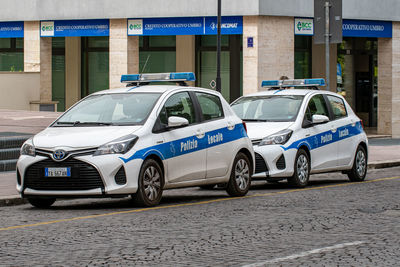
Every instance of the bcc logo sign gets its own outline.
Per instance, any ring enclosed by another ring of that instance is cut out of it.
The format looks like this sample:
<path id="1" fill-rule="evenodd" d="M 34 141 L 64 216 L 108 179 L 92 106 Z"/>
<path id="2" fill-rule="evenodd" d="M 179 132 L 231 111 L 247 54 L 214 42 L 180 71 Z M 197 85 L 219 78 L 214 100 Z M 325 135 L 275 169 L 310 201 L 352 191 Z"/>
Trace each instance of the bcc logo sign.
<path id="1" fill-rule="evenodd" d="M 313 25 L 313 19 L 304 19 L 296 18 L 295 21 L 295 34 L 298 35 L 313 35 L 313 30 L 314 32 Z"/>
<path id="2" fill-rule="evenodd" d="M 50 37 L 54 36 L 54 21 L 42 21 L 41 24 L 41 36 L 44 37 Z"/>
<path id="3" fill-rule="evenodd" d="M 142 19 L 138 19 L 136 20 L 128 20 L 128 35 L 142 35 L 143 33 L 143 21 Z"/>

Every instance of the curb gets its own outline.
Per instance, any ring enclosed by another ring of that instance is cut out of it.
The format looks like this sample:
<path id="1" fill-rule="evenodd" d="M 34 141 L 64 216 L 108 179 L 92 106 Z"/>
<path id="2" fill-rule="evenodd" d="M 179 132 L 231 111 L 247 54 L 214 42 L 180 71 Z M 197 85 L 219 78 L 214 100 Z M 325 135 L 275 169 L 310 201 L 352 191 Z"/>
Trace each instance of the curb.
<path id="1" fill-rule="evenodd" d="M 379 169 L 395 167 L 400 166 L 400 160 L 393 160 L 391 161 L 379 161 L 373 162 L 368 164 L 368 169 Z"/>
<path id="2" fill-rule="evenodd" d="M 13 196 L 0 197 L 0 207 L 7 206 L 8 206 L 20 205 L 25 204 L 29 202 L 25 199 L 23 199 L 18 195 L 11 195 Z"/>

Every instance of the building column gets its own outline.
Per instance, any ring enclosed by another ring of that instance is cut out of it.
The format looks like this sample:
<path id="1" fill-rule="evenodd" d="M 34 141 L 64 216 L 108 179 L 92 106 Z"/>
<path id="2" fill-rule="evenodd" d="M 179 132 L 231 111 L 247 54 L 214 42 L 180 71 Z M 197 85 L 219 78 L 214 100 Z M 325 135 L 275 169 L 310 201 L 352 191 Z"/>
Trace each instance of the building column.
<path id="1" fill-rule="evenodd" d="M 378 38 L 378 113 L 378 117 L 377 130 L 378 134 L 390 135 L 392 131 L 392 38 Z"/>
<path id="2" fill-rule="evenodd" d="M 315 44 L 313 37 L 312 44 L 312 78 L 326 78 L 326 71 L 325 44 Z M 330 91 L 336 92 L 337 84 L 337 44 L 331 44 L 330 47 Z"/>
<path id="3" fill-rule="evenodd" d="M 261 85 L 262 80 L 267 80 L 278 79 L 283 75 L 294 78 L 294 17 L 288 17 L 251 16 L 245 16 L 243 19 L 243 93 L 244 95 L 262 90 Z M 247 47 L 247 41 L 249 37 L 253 37 L 253 47 Z"/>
<path id="4" fill-rule="evenodd" d="M 179 72 L 195 72 L 195 36 L 189 35 L 187 36 L 180 35 L 176 36 L 176 71 Z M 189 82 L 190 86 L 194 86 L 194 82 Z"/>
<path id="5" fill-rule="evenodd" d="M 121 75 L 131 73 L 138 73 L 139 65 L 139 51 L 138 36 L 127 36 L 127 19 L 110 19 L 109 53 L 109 77 L 110 89 L 123 87 L 120 81 Z"/>
<path id="6" fill-rule="evenodd" d="M 52 37 L 41 37 L 40 40 L 40 100 L 41 104 L 49 104 L 52 100 Z"/>
<path id="7" fill-rule="evenodd" d="M 400 22 L 393 22 L 392 50 L 392 138 L 400 138 L 400 86 L 399 88 L 400 80 Z"/>
<path id="8" fill-rule="evenodd" d="M 24 24 L 24 72 L 40 72 L 40 21 L 25 21 Z"/>
<path id="9" fill-rule="evenodd" d="M 65 37 L 65 105 L 67 109 L 77 102 L 81 97 L 81 37 Z"/>

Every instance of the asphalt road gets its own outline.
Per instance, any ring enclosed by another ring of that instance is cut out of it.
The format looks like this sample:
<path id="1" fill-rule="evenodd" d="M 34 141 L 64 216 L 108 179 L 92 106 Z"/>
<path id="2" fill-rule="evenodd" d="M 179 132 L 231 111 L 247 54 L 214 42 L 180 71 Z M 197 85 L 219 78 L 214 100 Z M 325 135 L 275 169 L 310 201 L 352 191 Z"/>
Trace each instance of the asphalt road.
<path id="1" fill-rule="evenodd" d="M 293 189 L 285 183 L 275 184 L 256 182 L 246 198 L 228 198 L 224 190 L 216 189 L 208 191 L 195 188 L 166 191 L 161 205 L 151 209 L 134 208 L 128 199 L 97 200 L 93 199 L 60 201 L 50 210 L 40 210 L 27 205 L 0 208 L 0 266 L 204 266 L 375 266 L 398 266 L 400 259 L 400 168 L 370 171 L 366 183 L 350 183 L 344 175 L 336 173 L 313 176 L 311 185 L 305 189 Z"/>

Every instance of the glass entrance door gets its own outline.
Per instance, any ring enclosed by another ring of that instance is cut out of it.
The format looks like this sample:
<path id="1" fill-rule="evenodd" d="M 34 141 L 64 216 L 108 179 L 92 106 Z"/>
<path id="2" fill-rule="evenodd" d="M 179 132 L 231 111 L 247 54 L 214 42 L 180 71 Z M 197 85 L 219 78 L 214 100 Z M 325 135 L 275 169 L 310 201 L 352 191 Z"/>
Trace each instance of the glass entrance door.
<path id="1" fill-rule="evenodd" d="M 53 101 L 58 101 L 57 108 L 57 112 L 61 112 L 65 111 L 65 52 L 65 37 L 53 37 L 52 40 L 52 97 Z"/>
<path id="2" fill-rule="evenodd" d="M 223 35 L 221 39 L 221 93 L 228 102 L 231 102 L 241 96 L 242 92 L 242 35 Z M 217 52 L 216 43 L 217 45 L 217 37 L 213 35 L 208 35 L 206 36 L 196 36 L 196 78 L 197 76 L 196 86 L 205 88 L 214 89 L 211 82 L 216 80 Z"/>
<path id="3" fill-rule="evenodd" d="M 109 36 L 103 37 L 82 37 L 82 90 L 81 94 L 83 98 L 84 97 L 92 93 L 99 91 L 104 90 L 109 88 Z"/>

